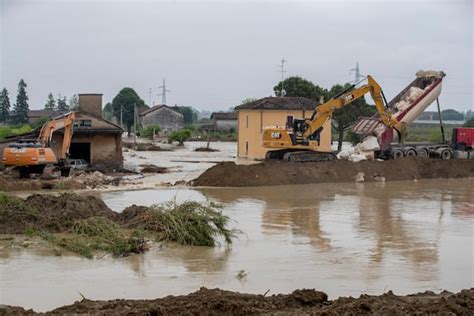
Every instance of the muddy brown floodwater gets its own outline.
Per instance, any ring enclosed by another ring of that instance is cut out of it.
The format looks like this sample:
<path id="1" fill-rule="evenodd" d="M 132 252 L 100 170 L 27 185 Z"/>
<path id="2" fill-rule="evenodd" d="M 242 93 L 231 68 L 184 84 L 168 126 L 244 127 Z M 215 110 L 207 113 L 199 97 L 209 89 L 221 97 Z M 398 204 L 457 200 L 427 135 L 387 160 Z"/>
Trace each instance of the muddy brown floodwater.
<path id="1" fill-rule="evenodd" d="M 81 299 L 81 294 L 90 299 L 103 300 L 120 298 L 149 299 L 175 294 L 186 294 L 197 290 L 202 286 L 251 293 L 292 293 L 295 289 L 314 288 L 326 292 L 331 300 L 340 296 L 357 296 L 364 293 L 376 295 L 392 290 L 397 294 L 407 294 L 430 290 L 438 292 L 445 289 L 453 292 L 472 287 L 474 283 L 474 179 L 429 180 L 376 183 L 343 183 L 244 188 L 195 188 L 148 190 L 104 193 L 103 197 L 107 205 L 118 212 L 131 204 L 148 205 L 172 199 L 183 200 L 210 200 L 224 203 L 223 212 L 235 220 L 234 225 L 244 232 L 231 248 L 184 247 L 172 244 L 152 249 L 147 253 L 120 259 L 106 258 L 90 260 L 72 256 L 55 257 L 44 250 L 32 249 L 0 249 L 0 304 L 16 305 L 40 311 L 46 311 Z"/>

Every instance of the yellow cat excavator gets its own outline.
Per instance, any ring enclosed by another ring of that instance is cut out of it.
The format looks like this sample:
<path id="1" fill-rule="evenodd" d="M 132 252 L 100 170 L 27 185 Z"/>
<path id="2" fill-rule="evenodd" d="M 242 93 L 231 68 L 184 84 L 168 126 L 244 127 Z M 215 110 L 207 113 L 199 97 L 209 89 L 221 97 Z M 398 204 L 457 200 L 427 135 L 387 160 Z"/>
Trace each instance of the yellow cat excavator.
<path id="1" fill-rule="evenodd" d="M 73 126 L 75 118 L 75 112 L 70 112 L 51 119 L 42 126 L 39 136 L 36 140 L 26 139 L 21 139 L 16 143 L 10 145 L 4 149 L 3 156 L 3 162 L 6 167 L 12 168 L 13 175 L 20 178 L 27 178 L 34 173 L 38 174 L 51 173 L 55 170 L 60 170 L 63 175 L 68 174 L 70 169 L 67 165 L 67 157 L 73 134 Z M 58 159 L 51 147 L 51 140 L 54 132 L 64 128 L 64 135 L 62 144 Z"/>
<path id="2" fill-rule="evenodd" d="M 379 84 L 369 75 L 367 78 L 367 84 L 357 88 L 353 86 L 330 99 L 326 102 L 316 107 L 311 119 L 294 119 L 289 116 L 285 127 L 265 127 L 263 133 L 263 147 L 272 149 L 266 153 L 266 159 L 282 159 L 287 161 L 300 162 L 325 161 L 335 159 L 335 155 L 330 151 L 326 152 L 318 150 L 321 131 L 325 122 L 331 119 L 334 111 L 348 105 L 368 93 L 370 93 L 381 121 L 389 128 L 393 128 L 400 133 L 402 129 L 401 124 L 393 117 L 391 112 L 384 105 L 384 98 L 382 90 Z"/>

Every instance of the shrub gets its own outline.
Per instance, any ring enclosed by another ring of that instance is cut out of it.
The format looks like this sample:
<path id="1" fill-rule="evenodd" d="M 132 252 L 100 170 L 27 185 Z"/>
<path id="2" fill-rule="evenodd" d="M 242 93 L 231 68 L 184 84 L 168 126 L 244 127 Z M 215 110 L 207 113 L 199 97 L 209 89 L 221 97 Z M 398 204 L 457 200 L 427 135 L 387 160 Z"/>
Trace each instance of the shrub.
<path id="1" fill-rule="evenodd" d="M 159 125 L 150 125 L 142 129 L 141 134 L 141 135 L 139 136 L 148 138 L 153 136 L 153 133 L 157 134 L 158 133 L 162 130 L 161 129 Z"/>
<path id="2" fill-rule="evenodd" d="M 177 141 L 179 145 L 179 146 L 183 146 L 185 141 L 187 141 L 191 136 L 191 131 L 187 129 L 181 129 L 181 130 L 173 132 L 172 132 L 168 138 L 168 140 L 170 143 L 174 141 Z"/>

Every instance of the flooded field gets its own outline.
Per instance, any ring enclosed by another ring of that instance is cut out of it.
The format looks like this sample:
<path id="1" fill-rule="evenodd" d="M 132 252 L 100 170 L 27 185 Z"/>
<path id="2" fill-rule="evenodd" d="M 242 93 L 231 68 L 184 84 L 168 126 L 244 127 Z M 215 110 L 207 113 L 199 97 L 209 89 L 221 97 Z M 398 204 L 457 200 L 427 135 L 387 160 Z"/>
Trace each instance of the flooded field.
<path id="1" fill-rule="evenodd" d="M 90 260 L 72 256 L 55 257 L 49 252 L 37 249 L 8 250 L 0 248 L 0 304 L 18 305 L 43 311 L 81 299 L 81 294 L 90 299 L 135 298 L 153 298 L 174 294 L 185 294 L 204 286 L 254 293 L 288 293 L 297 288 L 314 288 L 323 290 L 331 297 L 366 294 L 380 294 L 389 290 L 404 294 L 428 290 L 440 291 L 444 289 L 454 291 L 474 286 L 474 179 L 459 180 L 434 180 L 359 184 L 353 183 L 301 185 L 249 188 L 227 188 L 163 189 L 104 193 L 102 197 L 110 208 L 119 211 L 132 204 L 148 205 L 171 200 L 211 200 L 224 204 L 223 212 L 235 221 L 233 225 L 243 232 L 230 248 L 224 247 L 212 248 L 179 246 L 172 244 L 154 248 L 147 253 L 120 259 L 105 258 Z"/>

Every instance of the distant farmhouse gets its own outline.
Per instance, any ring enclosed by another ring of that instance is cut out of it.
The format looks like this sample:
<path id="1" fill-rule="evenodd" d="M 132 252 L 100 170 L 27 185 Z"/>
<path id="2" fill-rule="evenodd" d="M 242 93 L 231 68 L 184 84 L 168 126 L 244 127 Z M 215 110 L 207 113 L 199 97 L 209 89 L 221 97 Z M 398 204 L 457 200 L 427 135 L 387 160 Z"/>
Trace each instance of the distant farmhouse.
<path id="1" fill-rule="evenodd" d="M 237 127 L 237 112 L 215 112 L 211 114 L 212 125 L 211 125 L 206 128 L 211 129 L 217 131 L 229 131 L 233 130 L 236 131 Z"/>
<path id="2" fill-rule="evenodd" d="M 151 108 L 143 110 L 139 114 L 140 121 L 143 127 L 146 127 L 152 125 L 159 125 L 162 133 L 166 134 L 170 132 L 178 130 L 184 127 L 184 119 L 183 114 L 178 111 L 177 107 L 172 107 L 165 105 L 158 105 Z"/>

